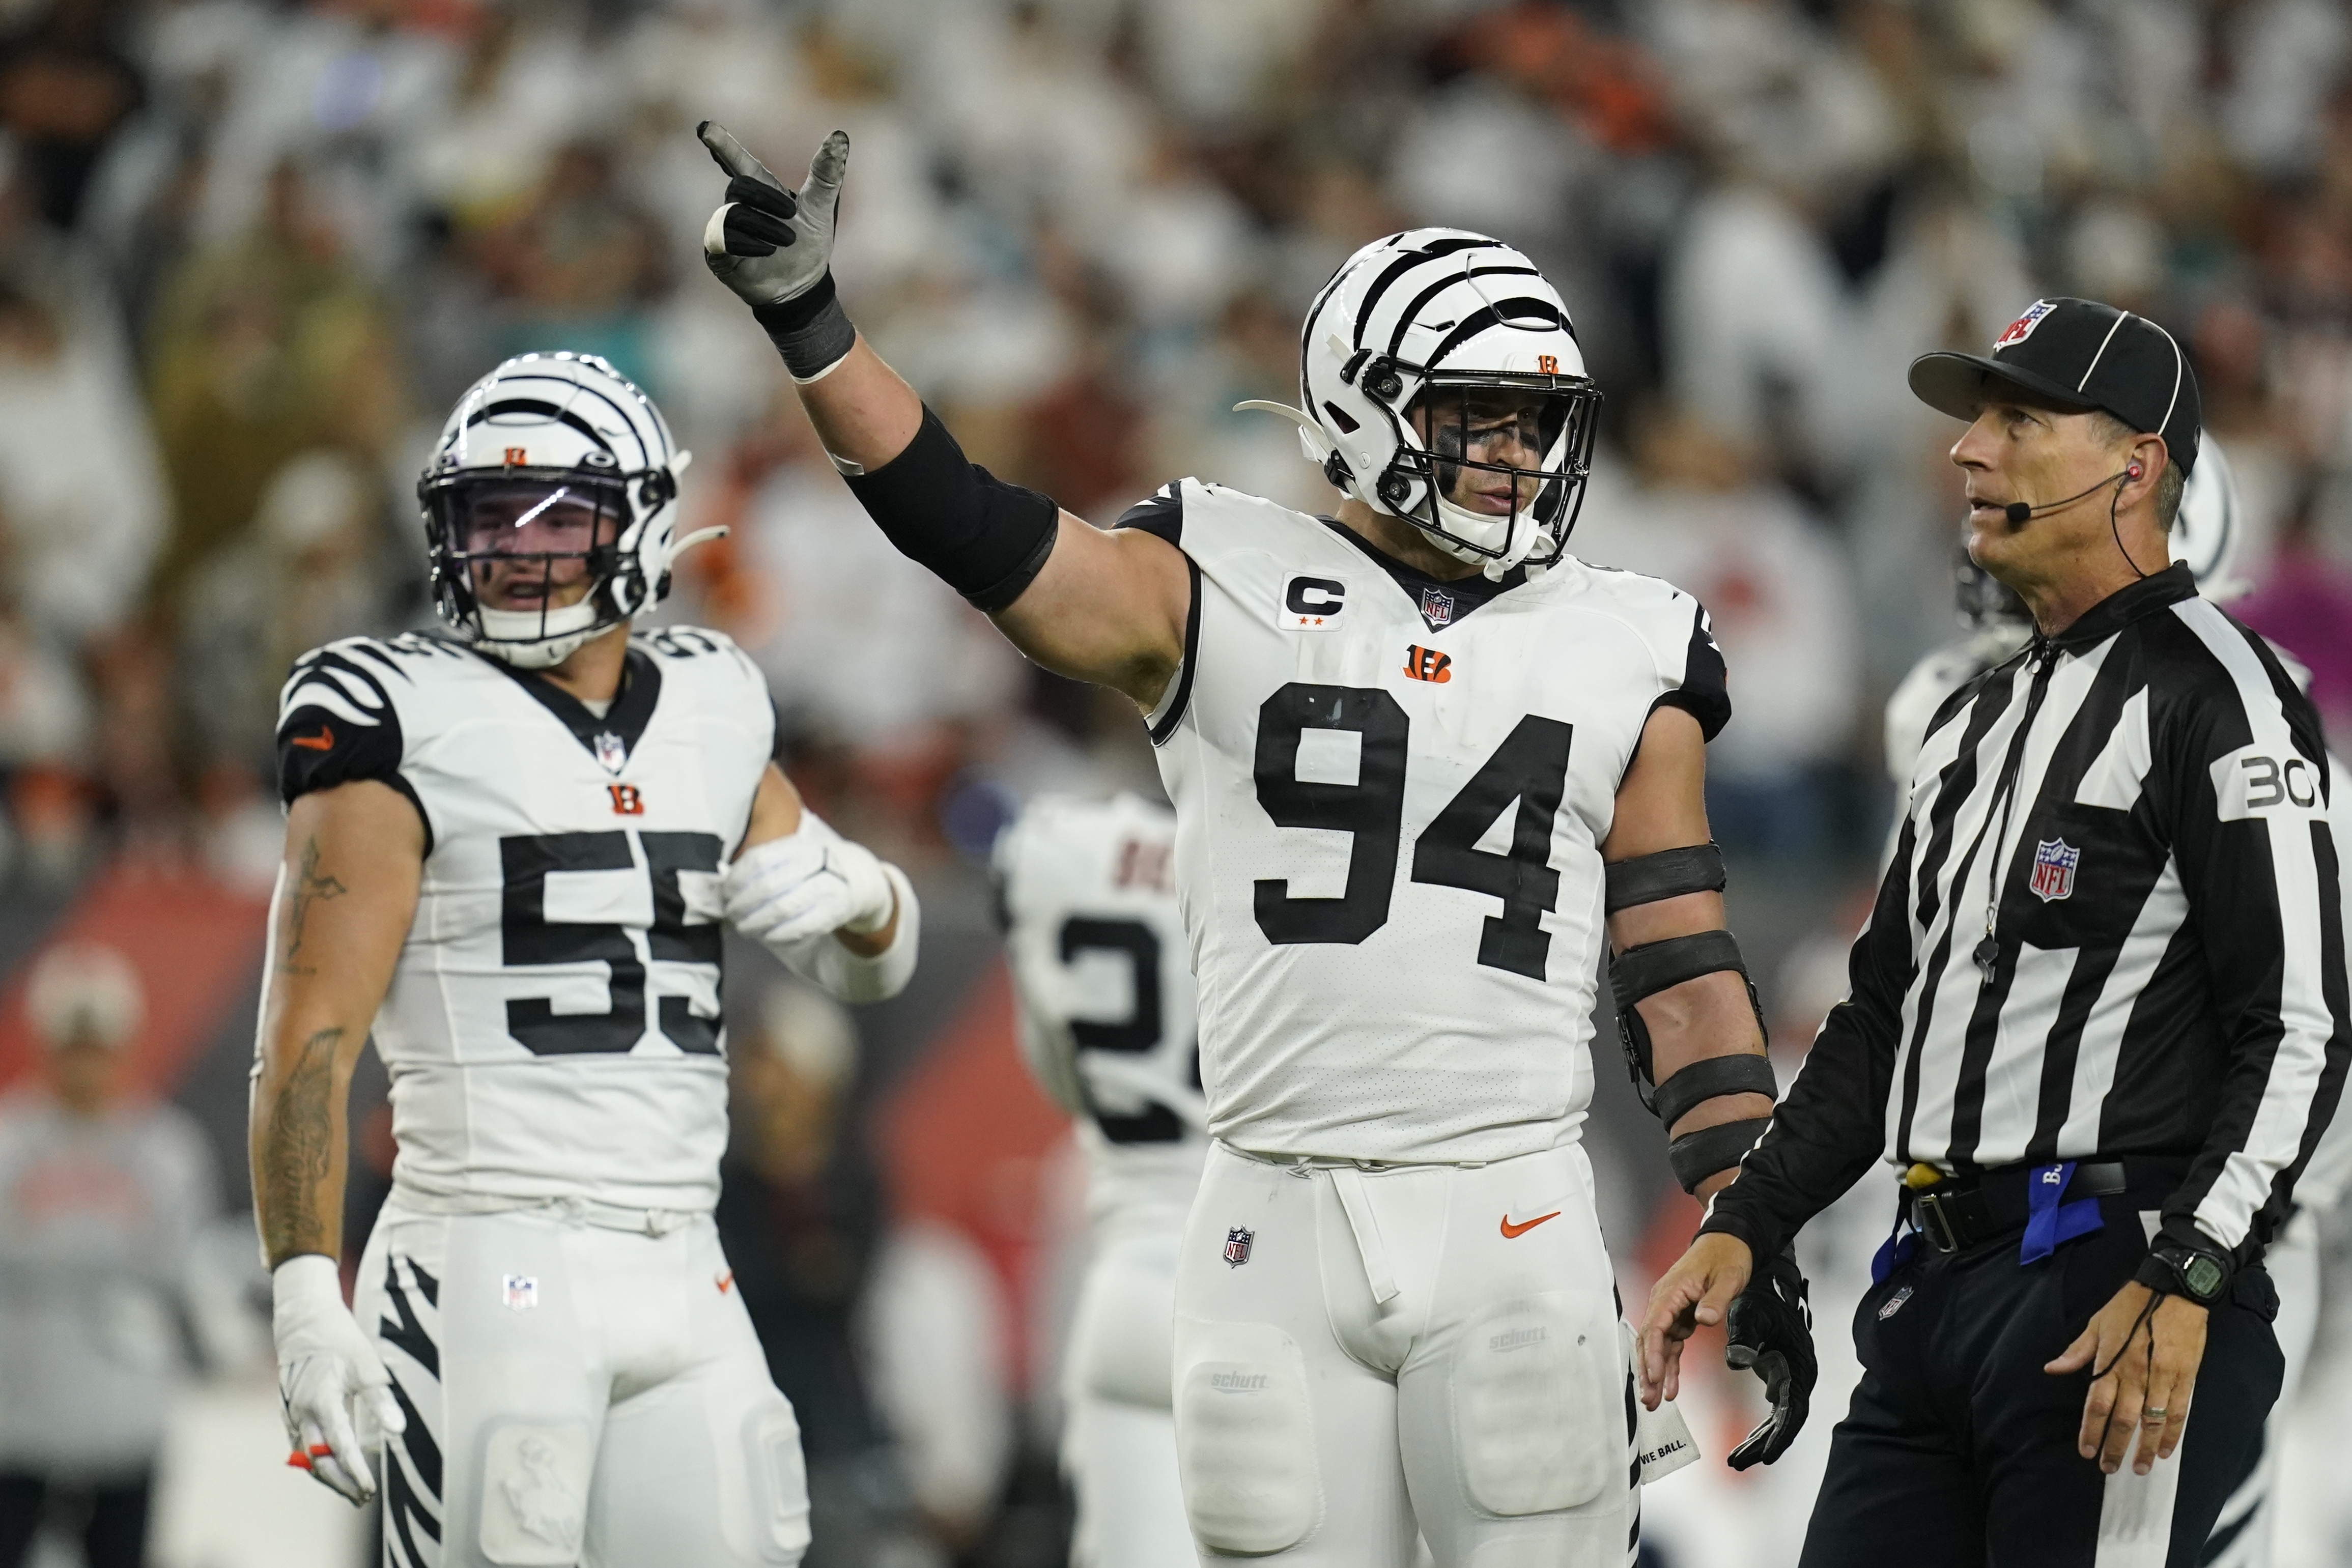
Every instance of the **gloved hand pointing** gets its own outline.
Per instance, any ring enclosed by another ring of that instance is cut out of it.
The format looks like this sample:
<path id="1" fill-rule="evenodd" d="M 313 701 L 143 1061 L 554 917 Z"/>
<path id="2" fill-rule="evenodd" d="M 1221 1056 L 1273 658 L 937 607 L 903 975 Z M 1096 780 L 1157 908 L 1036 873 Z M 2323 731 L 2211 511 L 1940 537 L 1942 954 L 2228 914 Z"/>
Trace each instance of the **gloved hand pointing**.
<path id="1" fill-rule="evenodd" d="M 812 162 L 807 179 L 795 195 L 730 132 L 707 120 L 698 126 L 698 136 L 730 179 L 722 204 L 711 214 L 703 235 L 706 263 L 716 277 L 755 309 L 799 298 L 817 287 L 829 273 L 838 202 L 850 142 L 845 131 L 835 131 L 823 143 Z"/>

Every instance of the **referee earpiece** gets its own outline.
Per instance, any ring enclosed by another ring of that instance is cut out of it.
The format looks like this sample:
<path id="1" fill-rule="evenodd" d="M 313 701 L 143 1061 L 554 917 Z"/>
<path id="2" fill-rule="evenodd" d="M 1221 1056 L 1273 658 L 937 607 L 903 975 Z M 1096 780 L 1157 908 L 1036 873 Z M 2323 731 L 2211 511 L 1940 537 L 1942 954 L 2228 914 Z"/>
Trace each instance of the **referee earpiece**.
<path id="1" fill-rule="evenodd" d="M 2126 480 L 2137 480 L 2142 475 L 2143 470 L 2141 465 L 2136 462 L 2128 465 L 2126 473 Z"/>

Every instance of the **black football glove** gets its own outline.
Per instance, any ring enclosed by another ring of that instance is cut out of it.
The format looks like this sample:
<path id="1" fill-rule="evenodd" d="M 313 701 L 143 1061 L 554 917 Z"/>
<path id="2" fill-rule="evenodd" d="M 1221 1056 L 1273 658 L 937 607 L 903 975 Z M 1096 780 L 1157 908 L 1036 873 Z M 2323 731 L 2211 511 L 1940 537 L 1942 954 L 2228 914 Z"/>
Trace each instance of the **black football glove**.
<path id="1" fill-rule="evenodd" d="M 1734 1369 L 1752 1369 L 1764 1382 L 1772 1411 L 1727 1458 L 1731 1469 L 1743 1470 L 1757 1463 L 1771 1464 L 1786 1452 L 1803 1427 L 1818 1372 L 1806 1282 L 1790 1249 L 1768 1260 L 1728 1307 L 1726 1363 Z"/>
<path id="2" fill-rule="evenodd" d="M 837 206 L 848 153 L 849 137 L 836 130 L 819 146 L 803 185 L 794 193 L 722 127 L 706 120 L 698 127 L 698 137 L 729 178 L 724 198 L 707 224 L 704 237 L 705 259 L 712 273 L 755 309 L 810 294 L 828 275 Z"/>

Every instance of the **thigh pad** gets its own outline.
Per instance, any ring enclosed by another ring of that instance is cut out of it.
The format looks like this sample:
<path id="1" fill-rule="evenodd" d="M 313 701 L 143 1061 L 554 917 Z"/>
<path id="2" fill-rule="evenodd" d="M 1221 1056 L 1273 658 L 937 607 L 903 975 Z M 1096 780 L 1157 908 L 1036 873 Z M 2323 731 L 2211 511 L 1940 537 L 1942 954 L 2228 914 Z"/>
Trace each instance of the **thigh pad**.
<path id="1" fill-rule="evenodd" d="M 593 1436 L 585 1424 L 527 1425 L 511 1423 L 492 1428 L 486 1441 L 478 1542 L 484 1558 L 501 1568 L 571 1568 L 582 1552 L 594 1451 Z"/>
<path id="2" fill-rule="evenodd" d="M 1509 1517 L 1575 1509 L 1595 1500 L 1627 1474 L 1629 1450 L 1616 1317 L 1606 1291 L 1565 1290 L 1520 1298 L 1487 1310 L 1463 1326 L 1452 1369 L 1451 1404 L 1464 1483 L 1473 1502 L 1489 1513 Z"/>
<path id="3" fill-rule="evenodd" d="M 1221 1552 L 1260 1554 L 1286 1550 L 1305 1539 L 1319 1523 L 1323 1506 L 1316 1440 L 1302 1353 L 1291 1336 L 1272 1325 L 1179 1320 L 1181 1369 L 1175 1392 L 1178 1448 L 1188 1520 L 1201 1546 Z"/>

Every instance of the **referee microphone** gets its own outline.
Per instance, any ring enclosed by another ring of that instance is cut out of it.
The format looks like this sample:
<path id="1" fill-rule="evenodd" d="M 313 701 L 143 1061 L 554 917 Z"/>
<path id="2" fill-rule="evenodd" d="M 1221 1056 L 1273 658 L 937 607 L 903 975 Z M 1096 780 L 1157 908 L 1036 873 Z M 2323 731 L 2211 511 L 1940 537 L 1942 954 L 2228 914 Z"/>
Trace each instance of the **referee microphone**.
<path id="1" fill-rule="evenodd" d="M 2116 499 L 2110 506 L 2110 528 L 2116 548 L 2137 578 L 2145 579 L 2148 573 L 2140 569 L 2121 539 L 2116 516 L 2116 504 L 2119 502 L 2122 485 L 2138 479 L 2143 472 L 2142 465 L 2135 461 L 2127 464 L 2126 469 L 2097 483 L 2074 496 L 2055 502 L 2034 506 L 2021 500 L 2010 502 L 2002 510 L 2012 533 L 2019 530 L 2032 518 L 2072 505 L 2111 484 L 2117 486 Z"/>
<path id="2" fill-rule="evenodd" d="M 2030 519 L 2070 506 L 2110 484 L 2138 479 L 2142 471 L 2140 465 L 2134 462 L 2125 470 L 2100 481 L 2074 496 L 2057 501 L 2036 506 L 2021 500 L 2010 502 L 2004 508 L 2004 515 L 2012 531 L 2021 528 Z"/>

